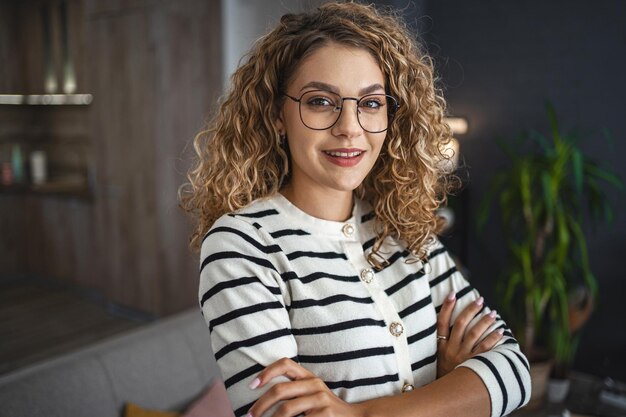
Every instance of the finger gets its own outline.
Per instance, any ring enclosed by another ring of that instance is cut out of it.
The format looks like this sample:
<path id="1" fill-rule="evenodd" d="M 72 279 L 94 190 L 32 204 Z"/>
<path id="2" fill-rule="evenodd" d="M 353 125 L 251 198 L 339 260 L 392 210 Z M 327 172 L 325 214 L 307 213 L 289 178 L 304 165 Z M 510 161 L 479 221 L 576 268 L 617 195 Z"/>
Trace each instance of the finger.
<path id="1" fill-rule="evenodd" d="M 437 319 L 437 335 L 441 336 L 448 337 L 450 332 L 450 322 L 453 310 L 456 303 L 456 294 L 453 290 L 445 299 L 442 306 Z"/>
<path id="2" fill-rule="evenodd" d="M 462 343 L 462 351 L 467 353 L 471 352 L 479 341 L 485 334 L 488 329 L 494 322 L 496 318 L 497 312 L 493 310 L 482 317 L 479 321 L 469 328 L 464 337 Z"/>
<path id="3" fill-rule="evenodd" d="M 290 379 L 294 380 L 306 378 L 313 376 L 313 374 L 299 364 L 288 358 L 282 358 L 271 364 L 258 374 L 256 378 L 250 382 L 249 387 L 252 389 L 263 386 L 274 378 L 280 376 L 284 376 Z"/>
<path id="4" fill-rule="evenodd" d="M 484 301 L 483 297 L 479 297 L 479 298 L 469 304 L 459 315 L 455 321 L 449 339 L 450 342 L 460 346 L 463 340 L 467 326 L 469 323 L 481 309 L 483 305 Z"/>
<path id="5" fill-rule="evenodd" d="M 271 417 L 293 417 L 301 415 L 305 415 L 309 416 L 313 411 L 324 407 L 324 392 L 319 392 L 303 396 L 282 403 Z M 255 417 L 257 415 L 251 414 Z"/>
<path id="6" fill-rule="evenodd" d="M 504 329 L 500 328 L 492 332 L 471 351 L 475 354 L 483 353 L 489 351 L 494 348 L 497 343 L 503 338 Z"/>
<path id="7" fill-rule="evenodd" d="M 313 394 L 324 388 L 320 384 L 324 383 L 318 378 L 310 378 L 278 383 L 266 391 L 254 404 L 251 408 L 248 413 L 255 417 L 260 417 L 269 409 L 279 402 Z"/>

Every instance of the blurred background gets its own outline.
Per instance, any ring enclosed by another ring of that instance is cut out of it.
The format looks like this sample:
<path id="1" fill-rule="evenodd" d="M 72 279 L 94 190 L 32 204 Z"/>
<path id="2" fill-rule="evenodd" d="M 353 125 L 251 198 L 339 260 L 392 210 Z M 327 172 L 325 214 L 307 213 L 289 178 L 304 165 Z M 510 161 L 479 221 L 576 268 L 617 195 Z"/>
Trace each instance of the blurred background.
<path id="1" fill-rule="evenodd" d="M 92 342 L 129 328 L 197 306 L 197 255 L 187 249 L 191 225 L 177 205 L 177 192 L 191 163 L 193 139 L 212 114 L 234 68 L 255 39 L 272 27 L 283 13 L 313 7 L 323 1 L 233 0 L 6 0 L 0 1 L 0 268 L 0 373 Z M 475 225 L 478 208 L 493 174 L 508 163 L 494 140 L 514 137 L 524 129 L 549 130 L 544 104 L 548 99 L 555 107 L 563 129 L 610 130 L 614 143 L 598 139 L 580 143 L 585 152 L 626 178 L 626 124 L 624 120 L 626 88 L 626 2 L 619 0 L 483 1 L 422 0 L 374 2 L 398 8 L 434 59 L 450 113 L 467 121 L 467 132 L 457 135 L 461 159 L 468 171 L 463 190 L 454 199 L 455 224 L 447 239 L 473 284 L 492 305 L 499 308 L 495 290 L 504 262 L 505 244 L 496 220 L 478 234 Z M 626 314 L 626 277 L 622 263 L 626 254 L 626 196 L 611 189 L 608 196 L 616 214 L 613 224 L 589 230 L 589 260 L 600 286 L 596 309 L 584 329 L 573 369 L 626 381 L 626 334 L 621 323 Z"/>

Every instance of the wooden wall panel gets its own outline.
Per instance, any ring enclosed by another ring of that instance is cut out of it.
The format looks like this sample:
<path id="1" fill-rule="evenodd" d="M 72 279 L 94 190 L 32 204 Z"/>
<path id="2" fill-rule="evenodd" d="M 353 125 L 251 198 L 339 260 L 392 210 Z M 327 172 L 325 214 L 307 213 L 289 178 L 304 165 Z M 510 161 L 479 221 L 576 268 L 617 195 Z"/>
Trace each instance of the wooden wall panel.
<path id="1" fill-rule="evenodd" d="M 0 67 L 0 94 L 15 93 L 22 89 L 22 85 L 21 66 L 19 60 L 20 54 L 20 50 L 16 40 L 18 37 L 18 30 L 19 26 L 17 18 L 18 14 L 18 3 L 4 1 L 0 3 L 0 57 L 2 64 Z"/>
<path id="2" fill-rule="evenodd" d="M 97 139 L 95 143 L 98 187 L 97 210 L 102 211 L 102 220 L 99 232 L 107 258 L 104 266 L 107 294 L 122 304 L 131 305 L 146 311 L 153 311 L 157 308 L 154 294 L 155 286 L 149 282 L 156 273 L 155 262 L 156 225 L 154 221 L 154 191 L 150 185 L 150 179 L 154 175 L 152 127 L 150 123 L 157 102 L 151 96 L 153 76 L 150 69 L 151 51 L 147 44 L 146 12 L 139 11 L 110 18 L 102 18 L 90 21 L 93 50 L 98 51 L 97 64 L 94 68 L 95 124 Z"/>
<path id="3" fill-rule="evenodd" d="M 45 196 L 32 195 L 25 197 L 26 209 L 28 220 L 24 229 L 25 234 L 28 238 L 27 267 L 30 274 L 57 279 L 93 288 L 98 288 L 97 284 L 90 280 L 92 273 L 91 263 L 95 253 L 93 242 L 93 205 L 88 201 L 80 199 L 73 199 Z"/>
<path id="4" fill-rule="evenodd" d="M 155 116 L 158 122 L 154 137 L 155 143 L 155 163 L 157 171 L 154 181 L 157 223 L 159 232 L 158 251 L 162 281 L 161 303 L 170 310 L 197 303 L 198 255 L 190 253 L 186 245 L 191 231 L 190 225 L 178 206 L 177 199 L 178 187 L 186 180 L 185 176 L 193 147 L 192 140 L 205 123 L 205 118 L 221 91 L 221 36 L 215 36 L 216 28 L 220 28 L 219 11 L 214 4 L 218 2 L 197 1 L 193 7 L 182 7 L 182 3 L 173 3 L 167 14 L 159 14 L 153 35 L 155 43 L 162 46 L 160 60 L 167 63 L 158 77 L 155 86 L 158 96 L 163 98 Z M 201 14 L 199 19 L 193 16 L 197 13 Z"/>
<path id="5" fill-rule="evenodd" d="M 93 71 L 96 151 L 98 193 L 96 229 L 108 254 L 106 269 L 106 290 L 111 299 L 157 314 L 167 314 L 195 304 L 197 296 L 197 258 L 186 249 L 189 232 L 188 223 L 177 206 L 177 189 L 183 181 L 187 165 L 179 163 L 184 148 L 202 126 L 204 119 L 221 88 L 219 2 L 187 0 L 176 2 L 157 1 L 126 9 L 117 8 L 112 12 L 103 12 L 102 5 L 89 16 L 92 49 L 98 52 Z"/>
<path id="6" fill-rule="evenodd" d="M 0 195 L 0 272 L 0 282 L 5 279 L 14 279 L 26 273 L 26 256 L 27 246 L 23 234 L 26 219 L 24 215 L 24 201 L 12 195 Z"/>

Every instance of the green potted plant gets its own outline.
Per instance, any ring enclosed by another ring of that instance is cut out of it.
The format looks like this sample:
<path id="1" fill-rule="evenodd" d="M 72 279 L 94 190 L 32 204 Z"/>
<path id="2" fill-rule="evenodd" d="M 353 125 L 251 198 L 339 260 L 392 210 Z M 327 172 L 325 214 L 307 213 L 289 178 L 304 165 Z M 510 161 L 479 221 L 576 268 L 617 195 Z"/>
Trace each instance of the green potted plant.
<path id="1" fill-rule="evenodd" d="M 624 184 L 614 173 L 591 160 L 579 147 L 580 141 L 586 138 L 574 133 L 564 134 L 559 128 L 554 108 L 549 103 L 545 106 L 552 134 L 547 137 L 534 130 L 521 134 L 512 144 L 499 140 L 499 145 L 510 160 L 510 166 L 494 176 L 478 211 L 478 225 L 481 230 L 489 218 L 492 206 L 497 206 L 508 250 L 507 266 L 498 285 L 498 290 L 503 308 L 509 312 L 508 318 L 525 354 L 533 361 L 540 359 L 541 346 L 554 361 L 556 370 L 564 371 L 569 367 L 576 351 L 578 331 L 590 315 L 597 292 L 597 283 L 589 265 L 584 223 L 612 222 L 613 213 L 603 188 L 607 186 L 623 190 Z M 540 398 L 542 393 L 538 392 L 533 397 Z"/>

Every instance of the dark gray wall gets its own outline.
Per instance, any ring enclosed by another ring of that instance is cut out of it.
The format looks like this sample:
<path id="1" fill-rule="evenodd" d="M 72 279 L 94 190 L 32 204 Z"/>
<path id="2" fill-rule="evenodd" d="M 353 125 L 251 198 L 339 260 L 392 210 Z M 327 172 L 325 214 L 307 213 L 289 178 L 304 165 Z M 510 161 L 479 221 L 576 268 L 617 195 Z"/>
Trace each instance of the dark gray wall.
<path id="1" fill-rule="evenodd" d="M 626 150 L 626 2 L 619 0 L 591 1 L 587 0 L 473 1 L 432 0 L 426 3 L 425 34 L 431 53 L 435 56 L 451 113 L 468 117 L 470 132 L 461 138 L 461 151 L 469 167 L 470 182 L 466 192 L 468 216 L 473 220 L 480 199 L 492 174 L 506 163 L 494 141 L 497 136 L 512 137 L 524 128 L 547 129 L 543 102 L 548 99 L 554 104 L 563 127 L 593 129 L 609 128 L 615 141 L 612 148 L 598 136 L 582 147 L 595 158 L 604 161 L 626 180 L 626 166 L 623 162 Z M 590 239 L 591 264 L 600 284 L 599 306 L 585 329 L 575 365 L 577 369 L 626 380 L 626 333 L 622 323 L 626 313 L 626 276 L 624 265 L 626 258 L 626 199 L 624 194 L 612 194 L 611 198 L 617 214 L 613 227 L 599 227 Z M 474 230 L 468 230 L 467 261 L 473 283 L 492 301 L 504 245 L 495 220 L 482 236 L 477 236 Z"/>

